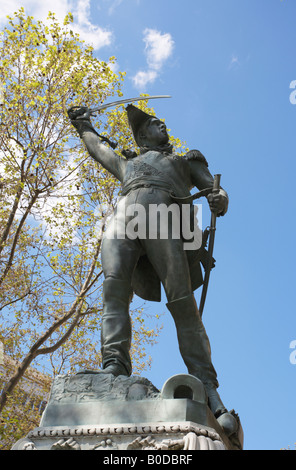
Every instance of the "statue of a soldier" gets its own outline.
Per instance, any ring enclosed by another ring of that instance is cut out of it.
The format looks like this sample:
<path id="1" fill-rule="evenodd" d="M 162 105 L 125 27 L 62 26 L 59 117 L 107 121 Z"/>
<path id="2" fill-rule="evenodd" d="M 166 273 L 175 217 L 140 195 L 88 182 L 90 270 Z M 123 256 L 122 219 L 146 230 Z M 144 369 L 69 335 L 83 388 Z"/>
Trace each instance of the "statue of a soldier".
<path id="1" fill-rule="evenodd" d="M 160 301 L 161 282 L 167 297 L 167 307 L 171 313 L 175 322 L 180 351 L 188 372 L 202 381 L 207 392 L 210 408 L 216 417 L 227 412 L 217 391 L 218 386 L 217 375 L 212 363 L 209 341 L 201 319 L 193 292 L 203 283 L 201 263 L 206 252 L 202 246 L 199 250 L 184 250 L 182 237 L 152 238 L 116 237 L 108 236 L 108 228 L 103 238 L 101 254 L 104 275 L 103 292 L 102 340 L 102 370 L 91 372 L 130 376 L 132 371 L 129 351 L 131 343 L 131 324 L 129 314 L 129 306 L 134 292 L 145 300 Z M 72 123 L 77 130 L 91 156 L 122 183 L 122 196 L 114 213 L 112 224 L 125 225 L 130 221 L 122 207 L 140 203 L 146 209 L 153 204 L 170 206 L 178 198 L 190 198 L 190 191 L 194 186 L 201 190 L 213 186 L 213 177 L 209 171 L 206 159 L 199 151 L 193 150 L 182 156 L 175 154 L 171 145 L 165 124 L 160 120 L 132 105 L 126 108 L 134 138 L 140 149 L 140 154 L 128 153 L 121 157 L 103 143 L 90 122 L 90 111 L 87 107 L 71 108 L 68 113 Z M 210 207 L 218 216 L 227 213 L 228 199 L 226 192 L 221 188 L 216 194 L 208 196 Z"/>

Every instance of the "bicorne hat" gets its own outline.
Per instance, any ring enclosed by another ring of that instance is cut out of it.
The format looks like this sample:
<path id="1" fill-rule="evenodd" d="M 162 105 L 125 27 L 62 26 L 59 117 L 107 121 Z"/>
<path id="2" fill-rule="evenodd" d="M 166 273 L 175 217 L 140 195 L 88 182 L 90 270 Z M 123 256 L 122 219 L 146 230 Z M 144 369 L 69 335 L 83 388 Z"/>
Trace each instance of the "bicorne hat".
<path id="1" fill-rule="evenodd" d="M 129 123 L 135 140 L 138 145 L 140 146 L 139 132 L 142 125 L 146 123 L 149 119 L 154 118 L 156 116 L 152 116 L 131 104 L 126 107 L 126 109 Z"/>

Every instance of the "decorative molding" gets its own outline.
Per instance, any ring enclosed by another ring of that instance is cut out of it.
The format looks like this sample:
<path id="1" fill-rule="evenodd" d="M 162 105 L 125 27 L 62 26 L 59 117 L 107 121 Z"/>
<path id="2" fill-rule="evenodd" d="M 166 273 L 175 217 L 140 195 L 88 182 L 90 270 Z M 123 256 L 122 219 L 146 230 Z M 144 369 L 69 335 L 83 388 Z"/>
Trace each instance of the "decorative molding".
<path id="1" fill-rule="evenodd" d="M 79 443 L 72 438 L 65 440 L 61 439 L 54 444 L 52 445 L 51 450 L 81 450 L 81 447 Z"/>
<path id="2" fill-rule="evenodd" d="M 83 450 L 87 447 L 88 450 L 115 450 L 119 449 L 134 450 L 157 450 L 161 451 L 190 450 L 226 450 L 225 446 L 219 434 L 212 430 L 197 426 L 194 423 L 188 422 L 183 423 L 143 424 L 132 424 L 109 426 L 78 426 L 69 428 L 63 427 L 59 427 L 37 428 L 29 433 L 27 437 L 18 447 L 19 450 L 37 450 L 45 447 L 49 450 Z"/>
<path id="3" fill-rule="evenodd" d="M 198 436 L 202 436 L 215 441 L 222 441 L 221 437 L 216 432 L 199 427 L 192 424 L 166 423 L 160 425 L 158 424 L 127 425 L 111 426 L 79 426 L 70 428 L 68 427 L 59 427 L 37 428 L 29 432 L 28 437 L 30 439 L 40 439 L 58 437 L 62 438 L 83 436 L 85 437 L 115 435 L 113 436 L 136 434 L 141 435 L 171 433 L 194 433 Z"/>

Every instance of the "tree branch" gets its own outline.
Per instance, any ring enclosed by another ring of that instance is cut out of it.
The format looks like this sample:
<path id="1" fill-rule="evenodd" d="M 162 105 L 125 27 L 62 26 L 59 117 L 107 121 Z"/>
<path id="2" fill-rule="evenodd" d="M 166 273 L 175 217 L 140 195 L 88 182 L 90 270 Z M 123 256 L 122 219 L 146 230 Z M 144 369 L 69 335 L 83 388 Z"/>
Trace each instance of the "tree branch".
<path id="1" fill-rule="evenodd" d="M 85 297 L 88 292 L 94 284 L 91 280 L 93 275 L 101 247 L 101 238 L 99 238 L 95 254 L 86 279 L 78 296 L 77 296 L 70 309 L 63 317 L 55 321 L 51 327 L 36 341 L 14 374 L 3 389 L 0 400 L 0 414 L 6 403 L 8 398 L 12 393 L 15 388 L 32 362 L 37 356 L 51 353 L 57 349 L 69 338 L 77 323 L 80 317 Z M 75 314 L 73 321 L 66 332 L 53 346 L 45 348 L 40 348 L 52 335 L 58 328 L 70 319 Z M 97 274 L 95 281 L 100 277 Z"/>
<path id="2" fill-rule="evenodd" d="M 19 223 L 18 227 L 15 234 L 9 258 L 5 269 L 0 279 L 0 286 L 1 286 L 8 273 L 11 268 L 12 265 L 15 252 L 19 237 L 21 233 L 22 228 L 30 212 L 38 197 L 40 191 L 36 191 L 29 204 Z"/>
<path id="3" fill-rule="evenodd" d="M 12 225 L 15 217 L 16 212 L 18 208 L 19 204 L 23 191 L 24 187 L 23 182 L 23 176 L 25 160 L 24 158 L 21 165 L 21 181 L 15 197 L 12 209 L 5 228 L 0 241 L 0 256 L 2 251 L 3 250 Z"/>

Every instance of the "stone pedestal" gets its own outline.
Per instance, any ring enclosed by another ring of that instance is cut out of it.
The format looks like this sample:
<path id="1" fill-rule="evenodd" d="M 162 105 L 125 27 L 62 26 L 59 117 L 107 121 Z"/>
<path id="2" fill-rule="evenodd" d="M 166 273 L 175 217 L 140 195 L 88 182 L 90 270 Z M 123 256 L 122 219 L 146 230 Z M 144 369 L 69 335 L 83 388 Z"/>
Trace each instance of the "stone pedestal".
<path id="1" fill-rule="evenodd" d="M 26 438 L 19 440 L 11 450 L 175 450 L 240 450 L 243 445 L 243 432 L 238 418 L 234 412 L 216 420 L 208 407 L 203 384 L 191 375 L 176 375 L 167 380 L 160 392 L 147 379 L 135 376 L 129 377 L 100 374 L 85 374 L 87 375 L 63 376 L 57 377 L 53 384 L 48 404 L 43 414 L 39 427 L 30 432 Z"/>

